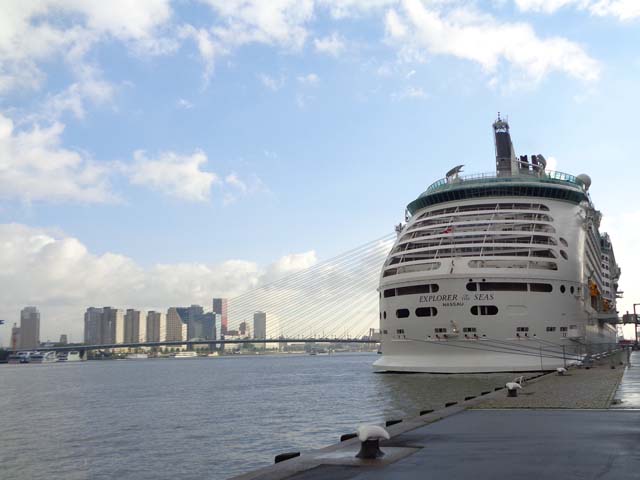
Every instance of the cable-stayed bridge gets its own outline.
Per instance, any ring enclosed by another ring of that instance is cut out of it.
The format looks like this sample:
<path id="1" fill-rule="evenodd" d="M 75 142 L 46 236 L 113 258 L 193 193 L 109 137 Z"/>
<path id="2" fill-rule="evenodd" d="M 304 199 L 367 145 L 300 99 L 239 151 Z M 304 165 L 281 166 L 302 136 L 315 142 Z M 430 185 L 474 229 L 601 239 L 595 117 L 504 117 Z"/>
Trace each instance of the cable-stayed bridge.
<path id="1" fill-rule="evenodd" d="M 357 338 L 367 335 L 370 329 L 378 325 L 378 301 L 377 286 L 382 265 L 395 239 L 395 234 L 391 233 L 293 274 L 253 289 L 229 300 L 229 330 L 239 330 L 242 322 L 250 323 L 255 311 L 267 312 L 267 337 L 310 338 L 314 337 L 333 338 Z"/>
<path id="2" fill-rule="evenodd" d="M 378 299 L 377 286 L 382 265 L 395 239 L 394 232 L 304 269 L 251 289 L 240 295 L 228 300 L 228 331 L 240 331 L 243 321 L 247 327 L 244 335 L 214 339 L 203 339 L 175 340 L 160 342 L 124 342 L 104 344 L 59 346 L 45 349 L 60 351 L 149 347 L 208 346 L 212 350 L 228 344 L 325 343 L 376 343 L 375 339 L 370 336 L 371 329 L 378 326 Z M 251 332 L 254 312 L 266 312 L 267 317 L 265 338 L 255 338 L 255 332 Z"/>

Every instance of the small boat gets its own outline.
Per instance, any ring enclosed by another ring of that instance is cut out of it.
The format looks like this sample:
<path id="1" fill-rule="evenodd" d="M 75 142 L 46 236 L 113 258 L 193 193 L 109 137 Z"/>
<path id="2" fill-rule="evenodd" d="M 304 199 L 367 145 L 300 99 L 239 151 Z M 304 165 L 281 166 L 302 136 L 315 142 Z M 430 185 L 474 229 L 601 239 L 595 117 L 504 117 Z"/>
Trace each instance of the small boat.
<path id="1" fill-rule="evenodd" d="M 197 353 L 193 351 L 183 351 L 175 354 L 175 358 L 178 359 L 192 358 L 196 358 L 197 357 Z"/>
<path id="2" fill-rule="evenodd" d="M 56 352 L 50 351 L 48 352 L 35 352 L 30 355 L 29 359 L 29 363 L 54 363 L 58 361 L 57 357 Z"/>
<path id="3" fill-rule="evenodd" d="M 69 362 L 84 361 L 84 357 L 83 359 L 79 351 L 69 351 L 67 355 L 66 361 Z"/>
<path id="4" fill-rule="evenodd" d="M 13 354 L 8 357 L 8 363 L 11 364 L 18 364 L 29 363 L 29 359 L 30 357 L 29 352 L 18 352 L 20 353 Z"/>
<path id="5" fill-rule="evenodd" d="M 148 358 L 148 354 L 146 353 L 131 353 L 126 355 L 126 359 L 146 359 Z"/>

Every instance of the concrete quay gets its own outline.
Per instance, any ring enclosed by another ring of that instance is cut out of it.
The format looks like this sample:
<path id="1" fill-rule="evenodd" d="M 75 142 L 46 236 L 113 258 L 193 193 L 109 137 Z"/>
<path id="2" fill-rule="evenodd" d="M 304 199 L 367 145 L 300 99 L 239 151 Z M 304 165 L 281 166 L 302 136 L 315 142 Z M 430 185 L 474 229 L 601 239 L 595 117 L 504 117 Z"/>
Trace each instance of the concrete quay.
<path id="1" fill-rule="evenodd" d="M 366 460 L 354 458 L 361 445 L 356 437 L 322 449 L 304 452 L 301 456 L 233 478 L 237 480 L 313 480 L 322 479 L 343 480 L 384 479 L 469 479 L 479 480 L 500 478 L 521 479 L 560 478 L 600 479 L 636 479 L 640 474 L 640 450 L 636 447 L 640 436 L 640 397 L 640 352 L 633 352 L 629 366 L 619 366 L 627 355 L 615 355 L 598 361 L 590 368 L 572 368 L 563 376 L 550 373 L 526 382 L 516 398 L 508 397 L 505 389 L 483 394 L 440 410 L 405 420 L 387 428 L 392 438 L 380 443 L 385 456 L 378 459 Z"/>

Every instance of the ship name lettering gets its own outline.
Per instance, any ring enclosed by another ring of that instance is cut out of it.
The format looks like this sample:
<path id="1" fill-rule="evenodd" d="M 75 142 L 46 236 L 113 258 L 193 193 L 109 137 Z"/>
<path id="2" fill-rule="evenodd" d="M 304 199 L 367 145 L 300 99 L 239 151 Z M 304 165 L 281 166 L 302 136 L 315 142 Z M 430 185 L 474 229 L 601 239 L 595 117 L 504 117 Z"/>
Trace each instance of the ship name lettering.
<path id="1" fill-rule="evenodd" d="M 494 300 L 494 294 L 492 293 L 487 293 L 489 294 L 484 293 L 480 293 L 474 295 L 475 300 Z"/>
<path id="2" fill-rule="evenodd" d="M 458 294 L 442 294 L 438 295 L 422 295 L 418 298 L 420 303 L 438 302 L 454 302 L 458 300 Z"/>

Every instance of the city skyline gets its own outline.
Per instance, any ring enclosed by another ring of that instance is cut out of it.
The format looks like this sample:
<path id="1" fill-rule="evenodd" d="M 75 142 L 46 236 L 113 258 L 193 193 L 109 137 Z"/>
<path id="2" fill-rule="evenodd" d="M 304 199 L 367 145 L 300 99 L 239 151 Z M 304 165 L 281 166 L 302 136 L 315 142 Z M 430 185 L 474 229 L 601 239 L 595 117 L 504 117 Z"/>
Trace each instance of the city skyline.
<path id="1" fill-rule="evenodd" d="M 0 256 L 0 319 L 0 337 L 6 340 L 22 306 L 37 304 L 43 316 L 42 337 L 54 338 L 62 331 L 80 339 L 86 305 L 128 305 L 165 312 L 170 305 L 209 305 L 212 293 L 228 299 L 384 235 L 403 219 L 403 207 L 454 166 L 462 163 L 467 174 L 493 170 L 493 148 L 490 126 L 499 110 L 509 117 L 517 153 L 543 153 L 553 169 L 592 176 L 591 192 L 622 268 L 620 313 L 628 312 L 640 298 L 640 283 L 632 274 L 640 265 L 633 241 L 640 215 L 633 198 L 637 173 L 634 113 L 640 103 L 635 81 L 639 71 L 640 11 L 629 1 L 504 0 L 496 2 L 416 0 L 353 0 L 182 2 L 167 0 L 111 3 L 115 16 L 94 2 L 65 3 L 45 0 L 13 8 L 14 1 L 0 4 L 4 35 L 0 39 L 0 241 L 5 247 Z"/>

